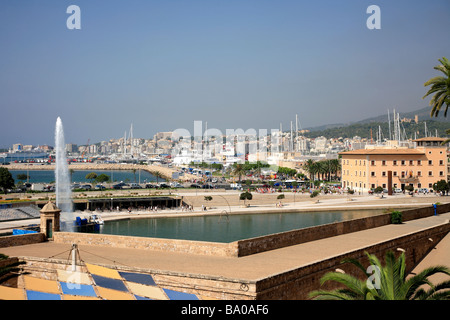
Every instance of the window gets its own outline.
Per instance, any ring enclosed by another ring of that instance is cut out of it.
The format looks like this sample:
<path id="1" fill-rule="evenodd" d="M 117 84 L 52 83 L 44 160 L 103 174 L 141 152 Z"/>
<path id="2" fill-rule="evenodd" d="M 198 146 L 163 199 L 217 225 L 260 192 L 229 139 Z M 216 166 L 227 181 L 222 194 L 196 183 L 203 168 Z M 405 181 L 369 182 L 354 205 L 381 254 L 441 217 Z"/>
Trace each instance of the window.
<path id="1" fill-rule="evenodd" d="M 420 178 L 422 175 L 421 171 L 418 171 L 417 174 Z"/>
<path id="2" fill-rule="evenodd" d="M 432 182 L 431 184 L 430 182 L 428 186 L 431 190 L 433 187 Z"/>
<path id="3" fill-rule="evenodd" d="M 433 176 L 433 172 L 431 171 L 429 171 L 428 174 L 428 176 Z"/>
<path id="4" fill-rule="evenodd" d="M 433 163 L 433 161 L 432 160 L 428 160 L 428 165 L 432 165 Z"/>
<path id="5" fill-rule="evenodd" d="M 405 164 L 405 160 L 401 160 L 401 165 L 404 166 Z"/>
<path id="6" fill-rule="evenodd" d="M 397 164 L 397 160 L 393 160 L 393 165 L 396 166 Z"/>
<path id="7" fill-rule="evenodd" d="M 417 160 L 417 165 L 421 166 L 419 165 L 421 165 L 421 160 Z"/>
<path id="8" fill-rule="evenodd" d="M 397 172 L 395 171 L 393 171 L 393 176 L 397 177 L 395 176 L 397 176 Z"/>
<path id="9" fill-rule="evenodd" d="M 375 177 L 375 172 L 371 172 L 371 176 L 374 177 Z"/>
<path id="10" fill-rule="evenodd" d="M 371 162 L 372 167 L 373 166 L 375 166 L 375 161 L 373 159 Z"/>
<path id="11" fill-rule="evenodd" d="M 375 184 L 371 184 L 371 188 L 374 189 L 375 189 Z"/>
<path id="12" fill-rule="evenodd" d="M 386 184 L 382 184 L 382 187 L 385 188 L 386 188 Z"/>
<path id="13" fill-rule="evenodd" d="M 382 173 L 382 177 L 386 177 L 386 172 L 384 170 Z"/>
<path id="14" fill-rule="evenodd" d="M 439 176 L 444 176 L 444 172 L 442 171 L 440 171 L 439 174 Z"/>
<path id="15" fill-rule="evenodd" d="M 386 165 L 386 161 L 384 160 L 382 160 L 382 165 L 385 166 Z"/>
<path id="16" fill-rule="evenodd" d="M 410 160 L 409 162 L 409 166 L 410 164 L 412 166 L 414 161 L 412 160 Z"/>
<path id="17" fill-rule="evenodd" d="M 405 171 L 402 171 L 401 173 L 401 177 L 404 178 L 406 174 Z"/>
<path id="18" fill-rule="evenodd" d="M 443 160 L 439 160 L 439 165 L 444 165 L 444 161 Z"/>

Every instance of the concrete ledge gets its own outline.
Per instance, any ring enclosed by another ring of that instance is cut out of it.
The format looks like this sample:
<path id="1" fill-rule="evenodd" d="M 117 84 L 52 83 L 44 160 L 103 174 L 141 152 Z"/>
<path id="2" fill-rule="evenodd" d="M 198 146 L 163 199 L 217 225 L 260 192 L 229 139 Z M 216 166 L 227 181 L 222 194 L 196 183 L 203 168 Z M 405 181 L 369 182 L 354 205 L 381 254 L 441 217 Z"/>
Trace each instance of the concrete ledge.
<path id="1" fill-rule="evenodd" d="M 196 254 L 213 256 L 238 257 L 237 242 L 227 243 L 221 243 L 197 241 L 170 239 L 124 236 L 99 234 L 64 232 L 54 232 L 54 242 L 57 243 L 86 245 L 107 246 L 121 248 L 143 249 L 188 254 Z"/>

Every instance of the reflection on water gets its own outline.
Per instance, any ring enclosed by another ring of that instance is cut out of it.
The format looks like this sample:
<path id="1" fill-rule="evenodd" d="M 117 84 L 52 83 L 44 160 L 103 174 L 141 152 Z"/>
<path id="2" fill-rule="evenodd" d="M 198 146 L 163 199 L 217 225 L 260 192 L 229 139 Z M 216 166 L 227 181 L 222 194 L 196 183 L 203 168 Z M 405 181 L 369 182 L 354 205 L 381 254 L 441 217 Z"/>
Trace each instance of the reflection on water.
<path id="1" fill-rule="evenodd" d="M 383 210 L 362 210 L 357 211 L 312 212 L 294 213 L 253 214 L 239 215 L 230 215 L 228 221 L 218 215 L 191 217 L 161 218 L 152 218 L 110 221 L 106 221 L 99 232 L 105 234 L 136 236 L 205 241 L 228 243 L 233 241 L 304 228 L 320 225 L 381 214 Z"/>

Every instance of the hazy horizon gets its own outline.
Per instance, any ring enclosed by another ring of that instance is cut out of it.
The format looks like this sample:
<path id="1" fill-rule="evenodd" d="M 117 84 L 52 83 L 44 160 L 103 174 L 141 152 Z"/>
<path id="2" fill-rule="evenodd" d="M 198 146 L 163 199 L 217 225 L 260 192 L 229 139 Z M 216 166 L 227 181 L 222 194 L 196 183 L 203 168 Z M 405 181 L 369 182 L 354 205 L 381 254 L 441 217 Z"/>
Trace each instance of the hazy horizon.
<path id="1" fill-rule="evenodd" d="M 281 122 L 285 131 L 298 113 L 301 128 L 337 123 L 347 123 L 381 115 L 394 108 L 402 114 L 426 107 L 430 99 L 421 99 L 427 90 L 422 84 L 440 73 L 433 68 L 443 56 L 450 58 L 450 43 L 448 39 L 450 4 L 449 0 L 419 1 L 393 0 L 372 1 L 350 0 L 342 2 L 327 0 L 311 1 L 285 0 L 161 1 L 151 0 L 107 1 L 5 0 L 0 3 L 0 39 L 2 46 L 0 53 L 0 102 L 3 123 L 0 127 L 0 148 L 10 148 L 13 143 L 53 145 L 56 119 L 61 116 L 64 127 L 66 143 L 82 144 L 123 137 L 133 123 L 133 137 L 150 138 L 156 133 L 183 128 L 192 131 L 194 120 L 208 122 L 208 128 L 227 129 L 278 129 Z M 365 12 L 369 5 L 378 5 L 381 10 L 381 30 L 369 30 L 365 22 L 371 15 Z M 81 8 L 81 30 L 69 30 L 65 24 L 70 15 L 65 10 L 73 4 Z"/>

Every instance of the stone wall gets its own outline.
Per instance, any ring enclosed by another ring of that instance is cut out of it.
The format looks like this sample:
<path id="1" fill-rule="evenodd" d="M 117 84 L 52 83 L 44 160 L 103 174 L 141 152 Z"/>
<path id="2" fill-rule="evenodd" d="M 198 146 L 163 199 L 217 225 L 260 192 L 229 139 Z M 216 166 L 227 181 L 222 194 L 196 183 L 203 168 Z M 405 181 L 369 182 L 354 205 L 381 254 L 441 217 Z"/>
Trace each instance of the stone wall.
<path id="1" fill-rule="evenodd" d="M 379 215 L 345 221 L 291 231 L 238 241 L 238 256 L 244 256 L 289 246 L 322 239 L 345 234 L 383 226 L 391 223 L 391 212 Z M 428 217 L 434 215 L 434 209 L 431 205 L 426 207 L 402 211 L 402 215 L 403 221 L 407 221 L 417 219 Z M 450 211 L 450 203 L 438 205 L 436 210 L 437 214 L 445 213 Z"/>
<path id="2" fill-rule="evenodd" d="M 387 251 L 393 251 L 398 255 L 401 253 L 396 249 L 400 248 L 405 250 L 406 265 L 408 273 L 418 264 L 441 239 L 447 235 L 450 230 L 450 223 L 448 223 L 415 233 L 386 241 L 375 245 L 350 252 L 337 256 L 271 277 L 258 281 L 256 285 L 257 300 L 270 300 L 274 299 L 287 300 L 300 300 L 309 299 L 309 292 L 320 289 L 329 290 L 337 288 L 335 284 L 327 283 L 323 286 L 320 286 L 320 280 L 323 275 L 338 268 L 343 270 L 347 273 L 356 276 L 360 275 L 363 281 L 365 278 L 361 271 L 349 263 L 341 264 L 341 261 L 348 258 L 352 258 L 358 260 L 363 266 L 368 267 L 368 261 L 366 252 L 376 255 L 384 265 L 384 256 Z"/>
<path id="3" fill-rule="evenodd" d="M 7 247 L 18 246 L 36 243 L 44 242 L 46 239 L 45 240 L 45 235 L 42 233 L 31 233 L 29 234 L 20 235 L 2 236 L 0 238 L 0 248 Z"/>
<path id="4" fill-rule="evenodd" d="M 191 254 L 197 254 L 213 256 L 224 256 L 237 257 L 237 245 L 235 242 L 231 243 L 220 243 L 196 241 L 168 239 L 140 237 L 96 234 L 84 233 L 54 232 L 54 242 L 58 243 L 101 246 L 113 246 L 119 248 L 144 249 L 159 251 L 172 252 Z"/>
<path id="5" fill-rule="evenodd" d="M 450 223 L 441 225 L 393 239 L 336 256 L 262 279 L 255 281 L 243 281 L 239 279 L 227 279 L 220 277 L 211 277 L 200 275 L 178 273 L 114 265 L 113 267 L 124 271 L 148 273 L 153 276 L 158 285 L 170 289 L 197 294 L 215 299 L 232 300 L 300 300 L 309 299 L 309 293 L 314 290 L 323 289 L 327 290 L 334 289 L 333 285 L 320 286 L 320 278 L 326 273 L 338 268 L 342 269 L 347 273 L 355 276 L 362 273 L 351 264 L 340 264 L 344 258 L 355 258 L 364 266 L 368 265 L 366 253 L 375 254 L 384 265 L 383 257 L 386 251 L 390 250 L 398 254 L 397 248 L 405 249 L 407 272 L 411 271 L 436 245 L 450 230 Z M 27 263 L 23 270 L 52 280 L 56 269 L 70 269 L 70 263 L 62 260 L 37 258 L 24 258 Z M 43 270 L 47 270 L 46 274 L 41 274 Z M 113 266 L 103 265 L 109 268 Z"/>
<path id="6" fill-rule="evenodd" d="M 111 235 L 83 233 L 54 232 L 54 242 L 70 244 L 74 243 L 87 245 L 108 246 L 113 246 L 121 248 L 128 248 L 143 249 L 215 256 L 241 257 L 262 252 L 322 239 L 340 235 L 383 226 L 391 223 L 391 213 L 387 213 L 378 215 L 312 227 L 280 233 L 228 243 L 220 243 L 196 241 L 153 238 Z M 427 217 L 434 215 L 434 208 L 431 206 L 403 211 L 403 221 L 407 221 Z M 437 205 L 437 214 L 450 212 L 450 204 Z"/>

